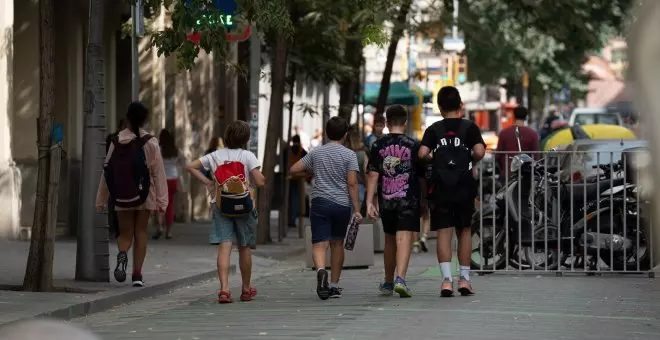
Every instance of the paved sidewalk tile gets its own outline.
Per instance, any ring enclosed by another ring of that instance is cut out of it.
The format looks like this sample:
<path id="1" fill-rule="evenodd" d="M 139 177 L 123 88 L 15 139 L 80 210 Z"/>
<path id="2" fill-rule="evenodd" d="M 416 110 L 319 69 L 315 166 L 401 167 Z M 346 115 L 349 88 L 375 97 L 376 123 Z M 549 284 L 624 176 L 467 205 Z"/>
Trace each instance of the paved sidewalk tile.
<path id="1" fill-rule="evenodd" d="M 111 282 L 81 282 L 73 280 L 75 274 L 76 244 L 74 240 L 56 241 L 54 268 L 53 273 L 56 286 L 72 288 L 81 293 L 37 293 L 0 290 L 0 324 L 44 314 L 55 312 L 55 316 L 64 318 L 106 309 L 115 305 L 158 294 L 163 294 L 179 286 L 215 277 L 217 247 L 208 244 L 208 223 L 193 223 L 174 225 L 174 239 L 170 240 L 161 239 L 156 241 L 149 239 L 148 252 L 143 271 L 147 287 L 139 289 L 130 286 L 130 282 L 116 283 L 110 272 Z M 21 286 L 23 278 L 29 246 L 29 242 L 17 241 L 0 241 L 0 254 L 4 260 L 0 264 L 0 286 Z M 275 263 L 274 259 L 283 259 L 289 256 L 299 256 L 304 250 L 303 241 L 296 238 L 286 238 L 282 243 L 257 247 L 254 254 L 260 257 L 255 262 L 255 266 L 269 267 Z M 110 270 L 115 268 L 116 248 L 112 242 L 110 248 Z M 238 257 L 236 253 L 232 258 L 233 269 L 237 267 Z M 131 254 L 129 254 L 129 265 L 127 271 L 130 275 L 132 265 Z"/>
<path id="2" fill-rule="evenodd" d="M 73 321 L 85 325 L 107 340 L 118 339 L 313 339 L 507 339 L 543 340 L 550 339 L 658 339 L 660 335 L 660 283 L 647 278 L 631 277 L 618 278 L 600 277 L 509 276 L 491 275 L 473 278 L 478 294 L 471 297 L 439 298 L 439 278 L 428 274 L 435 265 L 432 254 L 415 255 L 407 280 L 415 295 L 410 299 L 377 296 L 376 287 L 382 276 L 382 267 L 377 266 L 367 270 L 346 270 L 340 284 L 344 290 L 344 298 L 321 301 L 315 296 L 315 272 L 298 268 L 271 272 L 254 281 L 260 293 L 253 302 L 219 305 L 215 300 L 216 282 L 208 282 L 153 299 L 145 300 Z"/>

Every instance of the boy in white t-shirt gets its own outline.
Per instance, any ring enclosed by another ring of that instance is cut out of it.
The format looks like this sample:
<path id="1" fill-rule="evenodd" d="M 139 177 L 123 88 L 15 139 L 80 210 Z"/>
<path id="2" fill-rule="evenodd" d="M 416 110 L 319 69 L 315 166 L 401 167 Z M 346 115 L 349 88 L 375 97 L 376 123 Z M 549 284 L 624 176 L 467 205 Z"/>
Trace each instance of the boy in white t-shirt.
<path id="1" fill-rule="evenodd" d="M 239 255 L 239 266 L 241 270 L 242 284 L 241 301 L 251 301 L 256 294 L 256 289 L 250 285 L 251 275 L 251 247 L 255 245 L 256 241 L 257 212 L 255 207 L 250 213 L 240 216 L 230 217 L 222 213 L 220 209 L 215 203 L 216 183 L 204 175 L 201 170 L 203 169 L 214 173 L 218 167 L 226 162 L 231 161 L 242 163 L 245 170 L 245 179 L 249 179 L 251 183 L 257 186 L 264 186 L 265 178 L 261 172 L 259 161 L 253 153 L 243 149 L 250 137 L 250 125 L 244 121 L 239 120 L 230 123 L 225 132 L 224 139 L 225 147 L 203 156 L 187 166 L 188 171 L 195 177 L 205 184 L 209 192 L 214 198 L 212 206 L 212 227 L 217 240 L 211 240 L 212 243 L 218 243 L 218 256 L 217 261 L 220 290 L 218 297 L 220 303 L 228 303 L 232 302 L 231 294 L 228 281 L 232 240 L 236 239 Z"/>

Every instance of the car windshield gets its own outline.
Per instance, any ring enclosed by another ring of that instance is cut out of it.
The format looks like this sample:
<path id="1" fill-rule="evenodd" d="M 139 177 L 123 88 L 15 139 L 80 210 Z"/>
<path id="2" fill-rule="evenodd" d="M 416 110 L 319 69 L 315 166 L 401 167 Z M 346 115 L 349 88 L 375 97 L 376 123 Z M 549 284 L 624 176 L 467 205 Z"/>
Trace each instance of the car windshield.
<path id="1" fill-rule="evenodd" d="M 575 120 L 574 124 L 582 125 L 597 124 L 619 125 L 619 120 L 617 115 L 613 113 L 604 113 L 600 114 L 592 113 L 585 113 L 583 114 L 577 114 Z"/>

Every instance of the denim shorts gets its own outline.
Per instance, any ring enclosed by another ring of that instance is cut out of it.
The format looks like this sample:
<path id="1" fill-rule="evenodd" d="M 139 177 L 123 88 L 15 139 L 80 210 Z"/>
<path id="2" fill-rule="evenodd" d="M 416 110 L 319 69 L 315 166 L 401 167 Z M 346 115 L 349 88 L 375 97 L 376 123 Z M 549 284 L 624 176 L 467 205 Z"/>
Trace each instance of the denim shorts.
<path id="1" fill-rule="evenodd" d="M 311 200 L 310 217 L 312 237 L 312 243 L 316 243 L 333 240 L 342 240 L 345 238 L 348 226 L 351 216 L 351 207 L 343 206 L 323 198 L 315 198 Z"/>
<path id="2" fill-rule="evenodd" d="M 256 243 L 256 230 L 258 219 L 258 215 L 256 209 L 244 216 L 238 217 L 227 217 L 222 214 L 216 204 L 212 204 L 212 222 L 211 231 L 209 239 L 209 243 L 214 244 L 218 244 L 226 242 L 232 242 L 235 238 L 237 246 L 242 247 L 254 246 Z"/>

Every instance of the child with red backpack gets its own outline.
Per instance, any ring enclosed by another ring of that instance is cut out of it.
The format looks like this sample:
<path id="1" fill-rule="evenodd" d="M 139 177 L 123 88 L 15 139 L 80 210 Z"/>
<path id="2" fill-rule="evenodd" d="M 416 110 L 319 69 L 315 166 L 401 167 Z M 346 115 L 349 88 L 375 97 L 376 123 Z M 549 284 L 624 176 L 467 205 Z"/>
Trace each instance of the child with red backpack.
<path id="1" fill-rule="evenodd" d="M 151 135 L 142 128 L 148 120 L 148 110 L 141 102 L 134 102 L 129 105 L 126 116 L 128 127 L 112 137 L 104 163 L 104 174 L 101 178 L 97 194 L 96 205 L 98 211 L 105 211 L 110 197 L 116 210 L 119 228 L 117 261 L 114 273 L 115 279 L 119 282 L 125 282 L 128 259 L 127 252 L 134 243 L 133 267 L 132 280 L 135 287 L 143 287 L 142 268 L 145 260 L 147 243 L 147 227 L 151 213 L 156 211 L 164 213 L 168 205 L 168 195 L 166 178 L 158 140 Z"/>
<path id="2" fill-rule="evenodd" d="M 251 301 L 257 294 L 256 289 L 250 285 L 251 276 L 252 256 L 251 249 L 256 243 L 257 211 L 253 188 L 251 183 L 257 186 L 263 186 L 266 180 L 260 170 L 260 163 L 253 153 L 243 149 L 250 139 L 250 127 L 247 122 L 238 120 L 229 124 L 224 135 L 225 148 L 221 148 L 203 156 L 187 166 L 187 170 L 195 177 L 205 184 L 212 198 L 212 217 L 213 239 L 210 243 L 218 243 L 217 271 L 220 283 L 220 290 L 218 296 L 219 303 L 229 303 L 233 302 L 229 285 L 229 271 L 232 242 L 236 239 L 239 255 L 239 264 L 242 280 L 241 301 Z M 201 169 L 213 172 L 212 180 L 205 176 Z"/>

